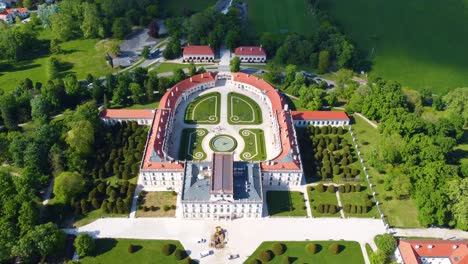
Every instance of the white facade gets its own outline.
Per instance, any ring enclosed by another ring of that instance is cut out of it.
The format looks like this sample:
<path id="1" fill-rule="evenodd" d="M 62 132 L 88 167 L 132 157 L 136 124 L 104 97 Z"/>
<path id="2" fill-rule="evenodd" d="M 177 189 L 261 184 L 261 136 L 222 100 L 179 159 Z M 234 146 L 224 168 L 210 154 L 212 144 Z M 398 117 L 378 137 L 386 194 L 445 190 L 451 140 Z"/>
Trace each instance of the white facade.
<path id="1" fill-rule="evenodd" d="M 196 61 L 203 62 L 213 62 L 214 60 L 214 55 L 200 54 L 192 54 L 188 55 L 183 55 L 183 62 L 192 62 Z"/>
<path id="2" fill-rule="evenodd" d="M 184 171 L 180 170 L 157 170 L 151 171 L 148 170 L 140 172 L 140 177 L 142 177 L 144 187 L 155 187 L 170 188 L 180 192 L 182 186 L 184 175 Z"/>
<path id="3" fill-rule="evenodd" d="M 262 182 L 263 186 L 300 186 L 302 181 L 303 173 L 299 171 L 292 171 L 288 172 L 282 171 L 270 171 L 262 170 Z"/>
<path id="4" fill-rule="evenodd" d="M 128 122 L 135 121 L 140 125 L 151 125 L 152 123 L 152 119 L 144 119 L 126 118 L 101 118 L 106 125 L 112 125 L 116 123 Z"/>
<path id="5" fill-rule="evenodd" d="M 186 201 L 182 201 L 183 215 L 184 218 L 202 219 L 222 219 L 251 218 L 261 218 L 262 216 L 263 202 L 241 201 L 232 202 L 219 200 L 220 201 L 208 202 Z"/>
<path id="6" fill-rule="evenodd" d="M 235 56 L 239 57 L 242 63 L 262 63 L 266 62 L 266 56 L 258 55 L 237 55 Z"/>
<path id="7" fill-rule="evenodd" d="M 310 125 L 315 126 L 345 126 L 349 125 L 349 120 L 294 120 L 294 125 L 298 127 L 306 127 Z"/>

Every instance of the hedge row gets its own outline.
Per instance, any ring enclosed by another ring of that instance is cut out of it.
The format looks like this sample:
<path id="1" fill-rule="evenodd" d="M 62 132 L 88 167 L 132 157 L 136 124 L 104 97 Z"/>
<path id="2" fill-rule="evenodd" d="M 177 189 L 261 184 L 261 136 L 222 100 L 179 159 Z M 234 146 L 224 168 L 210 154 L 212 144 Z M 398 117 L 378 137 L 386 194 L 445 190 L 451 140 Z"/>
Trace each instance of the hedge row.
<path id="1" fill-rule="evenodd" d="M 320 204 L 316 206 L 316 209 L 318 213 L 333 214 L 337 213 L 338 209 L 338 206 L 330 204 Z"/>
<path id="2" fill-rule="evenodd" d="M 340 193 L 360 192 L 361 190 L 361 185 L 359 184 L 352 185 L 347 183 L 343 185 L 340 185 L 338 188 L 338 189 Z"/>
<path id="3" fill-rule="evenodd" d="M 334 193 L 335 191 L 335 186 L 333 185 L 328 185 L 318 184 L 315 186 L 315 190 L 320 193 L 326 192 L 325 191 L 325 190 L 330 193 Z"/>
<path id="4" fill-rule="evenodd" d="M 357 205 L 345 204 L 343 207 L 343 211 L 346 213 L 356 214 L 367 213 L 372 205 L 372 203 L 370 206 L 366 205 Z"/>
<path id="5" fill-rule="evenodd" d="M 320 134 L 324 135 L 329 134 L 337 134 L 341 135 L 345 133 L 346 131 L 343 127 L 327 126 L 308 126 L 308 130 L 311 134 L 316 135 L 320 135 Z"/>

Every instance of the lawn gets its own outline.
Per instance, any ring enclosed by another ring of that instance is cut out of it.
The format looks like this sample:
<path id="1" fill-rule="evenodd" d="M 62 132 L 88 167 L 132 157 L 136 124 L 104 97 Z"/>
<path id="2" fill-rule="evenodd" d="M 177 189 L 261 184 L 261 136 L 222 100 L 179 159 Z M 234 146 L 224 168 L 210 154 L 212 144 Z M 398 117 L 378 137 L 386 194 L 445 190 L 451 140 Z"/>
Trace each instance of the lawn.
<path id="1" fill-rule="evenodd" d="M 252 24 L 259 33 L 265 32 L 280 33 L 290 32 L 305 33 L 314 33 L 318 26 L 318 22 L 309 9 L 306 0 L 290 0 L 286 1 L 282 0 L 246 0 L 248 17 L 248 21 Z"/>
<path id="2" fill-rule="evenodd" d="M 468 18 L 467 1 L 457 0 L 438 1 L 434 0 L 421 0 L 407 1 L 403 0 L 389 1 L 361 0 L 350 1 L 346 0 L 329 0 L 321 2 L 321 8 L 327 11 L 350 38 L 357 43 L 358 48 L 363 51 L 372 62 L 372 74 L 388 79 L 396 80 L 413 89 L 430 88 L 435 94 L 442 94 L 453 88 L 466 86 L 468 82 L 468 63 L 468 54 L 466 50 L 468 43 L 468 27 L 463 26 Z"/>
<path id="3" fill-rule="evenodd" d="M 187 107 L 184 119 L 185 123 L 194 124 L 218 124 L 220 121 L 221 96 L 219 92 L 211 92 L 198 97 L 191 102 Z"/>
<path id="4" fill-rule="evenodd" d="M 411 198 L 403 200 L 384 200 L 385 197 L 391 196 L 390 192 L 384 190 L 383 180 L 385 179 L 385 175 L 380 173 L 366 162 L 369 158 L 372 152 L 373 147 L 378 146 L 381 139 L 378 130 L 374 128 L 358 116 L 354 115 L 350 117 L 354 121 L 352 125 L 353 129 L 362 157 L 366 163 L 371 182 L 376 192 L 381 207 L 387 220 L 391 226 L 402 227 L 421 227 L 417 218 L 418 214 L 417 210 Z M 399 173 L 397 170 L 395 173 Z"/>
<path id="5" fill-rule="evenodd" d="M 183 16 L 189 13 L 198 12 L 203 10 L 216 4 L 217 0 L 199 0 L 195 1 L 191 0 L 161 0 L 159 3 L 159 9 L 168 17 L 172 17 Z"/>
<path id="6" fill-rule="evenodd" d="M 338 202 L 337 200 L 336 193 L 330 193 L 326 191 L 325 191 L 321 193 L 317 192 L 313 187 L 308 187 L 307 189 L 311 207 L 313 217 L 340 217 L 341 215 L 339 210 L 337 210 L 337 213 L 333 214 L 329 214 L 321 213 L 317 212 L 316 207 L 321 204 L 329 204 L 338 206 Z"/>
<path id="7" fill-rule="evenodd" d="M 175 217 L 175 210 L 172 209 L 165 211 L 164 208 L 165 205 L 170 206 L 176 206 L 176 200 L 177 196 L 171 191 L 159 191 L 155 192 L 149 192 L 144 195 L 143 203 L 138 208 L 136 214 L 137 217 Z M 144 207 L 151 209 L 145 212 Z"/>
<path id="8" fill-rule="evenodd" d="M 70 73 L 75 73 L 78 79 L 85 79 L 89 73 L 96 77 L 103 76 L 114 71 L 106 64 L 104 56 L 105 52 L 105 46 L 97 40 L 88 40 L 74 40 L 62 43 L 60 46 L 63 51 L 60 55 L 54 55 L 59 59 L 61 68 L 60 77 L 63 77 Z M 34 82 L 40 82 L 45 83 L 48 79 L 46 72 L 46 65 L 50 54 L 29 60 L 13 63 L 6 63 L 2 62 L 4 68 L 0 68 L 0 77 L 1 89 L 7 90 L 11 90 L 16 87 L 18 83 L 26 78 L 30 78 Z M 44 39 L 48 38 L 47 34 L 43 34 Z"/>
<path id="9" fill-rule="evenodd" d="M 78 218 L 73 224 L 73 226 L 78 227 L 84 226 L 95 221 L 96 220 L 105 217 L 107 218 L 112 217 L 128 217 L 128 214 L 108 214 L 101 210 L 102 209 L 96 209 L 98 210 L 93 210 L 88 213 L 85 215 Z"/>
<path id="10" fill-rule="evenodd" d="M 258 125 L 262 123 L 262 112 L 260 106 L 252 99 L 247 96 L 238 93 L 230 92 L 228 95 L 228 123 L 233 125 L 240 124 L 247 124 Z"/>
<path id="11" fill-rule="evenodd" d="M 208 133 L 208 130 L 204 129 L 199 129 L 187 128 L 182 131 L 182 135 L 180 147 L 179 152 L 179 160 L 202 160 L 206 159 L 206 154 L 203 149 L 202 142 L 204 138 Z"/>
<path id="12" fill-rule="evenodd" d="M 185 250 L 179 241 L 169 240 L 148 240 L 126 239 L 111 239 L 108 238 L 104 239 L 96 239 L 96 251 L 94 257 L 86 257 L 79 260 L 82 264 L 103 263 L 111 263 L 116 264 L 120 263 L 124 264 L 133 263 L 163 263 L 167 264 L 176 263 L 182 263 L 182 261 L 177 261 L 173 255 L 165 256 L 161 253 L 161 249 L 164 244 L 173 244 L 178 249 Z M 136 252 L 132 253 L 128 253 L 128 247 L 131 243 L 136 248 Z"/>
<path id="13" fill-rule="evenodd" d="M 159 74 L 160 73 L 172 72 L 178 69 L 187 69 L 189 68 L 189 64 L 172 63 L 164 62 L 163 61 L 155 70 L 155 72 Z M 197 68 L 202 67 L 204 67 L 212 65 L 213 64 L 195 64 L 195 65 Z"/>
<path id="14" fill-rule="evenodd" d="M 303 217 L 307 216 L 307 212 L 305 208 L 304 200 L 304 196 L 302 192 L 294 191 L 267 191 L 266 195 L 267 197 L 267 201 L 268 211 L 270 216 L 292 216 Z"/>
<path id="15" fill-rule="evenodd" d="M 158 108 L 159 104 L 159 101 L 155 101 L 157 102 L 154 102 L 146 104 L 135 104 L 131 106 L 126 107 L 123 109 L 154 109 Z"/>
<path id="16" fill-rule="evenodd" d="M 354 241 L 284 241 L 283 243 L 287 248 L 285 253 L 280 256 L 276 256 L 268 263 L 275 264 L 286 263 L 283 262 L 284 256 L 288 256 L 295 261 L 292 263 L 309 263 L 332 264 L 340 263 L 361 264 L 365 263 L 359 243 Z M 245 263 L 251 263 L 252 260 L 259 259 L 259 253 L 263 250 L 271 250 L 274 243 L 278 241 L 268 241 L 262 243 L 248 259 Z M 305 248 L 308 243 L 314 243 L 318 245 L 318 252 L 312 255 L 306 252 Z M 338 243 L 341 247 L 341 251 L 336 255 L 331 254 L 328 249 L 328 248 L 331 243 Z"/>
<path id="17" fill-rule="evenodd" d="M 241 159 L 249 161 L 264 161 L 267 157 L 264 133 L 262 129 L 243 129 L 239 131 L 239 132 L 245 143 L 244 149 L 240 155 Z"/>

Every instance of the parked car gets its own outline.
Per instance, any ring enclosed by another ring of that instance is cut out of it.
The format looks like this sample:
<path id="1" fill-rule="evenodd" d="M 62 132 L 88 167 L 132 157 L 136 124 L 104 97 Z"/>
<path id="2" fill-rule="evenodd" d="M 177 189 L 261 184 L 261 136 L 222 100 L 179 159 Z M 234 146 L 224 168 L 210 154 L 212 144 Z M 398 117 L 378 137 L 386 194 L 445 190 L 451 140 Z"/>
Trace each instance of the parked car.
<path id="1" fill-rule="evenodd" d="M 210 255 L 214 252 L 210 250 L 208 250 L 200 252 L 200 258 L 202 258 Z"/>
<path id="2" fill-rule="evenodd" d="M 239 258 L 239 254 L 231 254 L 227 256 L 227 259 L 230 260 L 234 259 Z"/>

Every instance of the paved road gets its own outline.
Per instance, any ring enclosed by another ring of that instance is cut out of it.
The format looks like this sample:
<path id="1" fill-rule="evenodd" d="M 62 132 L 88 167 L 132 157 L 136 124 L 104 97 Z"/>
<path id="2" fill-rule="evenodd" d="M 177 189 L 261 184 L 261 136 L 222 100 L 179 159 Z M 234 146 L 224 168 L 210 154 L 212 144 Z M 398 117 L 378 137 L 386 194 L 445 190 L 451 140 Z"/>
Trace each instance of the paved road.
<path id="1" fill-rule="evenodd" d="M 197 239 L 204 238 L 209 240 L 217 225 L 227 230 L 227 244 L 225 249 L 215 251 L 214 255 L 200 259 L 201 263 L 226 263 L 226 255 L 231 254 L 239 254 L 241 257 L 228 263 L 243 263 L 254 250 L 264 241 L 279 241 L 332 240 L 346 240 L 357 241 L 362 244 L 369 243 L 374 247 L 373 239 L 375 235 L 384 233 L 385 229 L 380 220 L 354 218 L 350 219 L 330 218 L 273 218 L 251 219 L 239 219 L 232 221 L 196 220 L 189 220 L 173 218 L 104 218 L 77 229 L 70 229 L 64 230 L 68 233 L 86 232 L 97 238 L 123 238 L 146 239 L 173 239 L 180 240 L 193 259 L 199 259 L 199 253 L 209 249 L 208 244 L 198 244 Z"/>
<path id="2" fill-rule="evenodd" d="M 450 239 L 468 239 L 468 232 L 458 230 L 442 228 L 420 228 L 410 229 L 396 228 L 391 229 L 392 233 L 396 236 L 421 237 L 431 238 Z"/>

